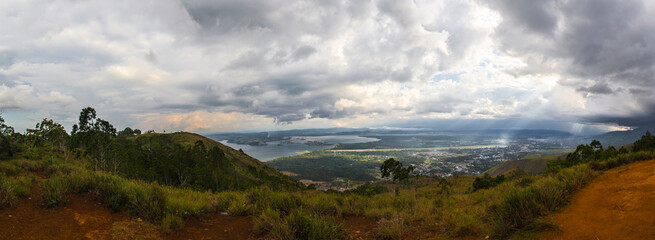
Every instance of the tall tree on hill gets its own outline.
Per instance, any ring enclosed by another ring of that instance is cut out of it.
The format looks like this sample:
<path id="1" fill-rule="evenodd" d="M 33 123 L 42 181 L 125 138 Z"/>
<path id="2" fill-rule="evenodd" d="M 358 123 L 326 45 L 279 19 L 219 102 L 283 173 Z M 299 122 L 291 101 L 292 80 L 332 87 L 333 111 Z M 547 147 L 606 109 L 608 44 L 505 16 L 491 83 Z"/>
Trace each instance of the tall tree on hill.
<path id="1" fill-rule="evenodd" d="M 650 131 L 647 131 L 640 139 L 634 142 L 632 147 L 632 151 L 642 151 L 655 150 L 655 136 L 651 135 Z"/>
<path id="2" fill-rule="evenodd" d="M 12 157 L 13 153 L 11 145 L 11 140 L 10 138 L 14 131 L 13 127 L 9 126 L 5 124 L 5 120 L 0 115 L 0 159 L 4 157 Z"/>
<path id="3" fill-rule="evenodd" d="M 88 107 L 82 110 L 79 117 L 79 123 L 73 126 L 72 133 L 72 147 L 79 147 L 83 149 L 85 155 L 89 155 L 96 170 L 107 170 L 109 166 L 109 157 L 108 159 L 112 139 L 116 136 L 116 130 L 108 121 L 98 118 L 97 117 L 95 109 Z"/>
<path id="4" fill-rule="evenodd" d="M 409 178 L 410 174 L 414 170 L 414 166 L 403 167 L 402 163 L 398 161 L 393 158 L 389 158 L 380 166 L 380 170 L 382 178 L 391 176 L 394 181 L 399 180 L 403 180 Z"/>
<path id="5" fill-rule="evenodd" d="M 36 129 L 31 131 L 34 134 L 33 139 L 33 145 L 37 145 L 44 144 L 50 145 L 51 153 L 55 154 L 54 153 L 55 149 L 59 150 L 64 155 L 64 159 L 67 160 L 68 156 L 66 149 L 66 145 L 69 139 L 69 137 L 64 128 L 61 124 L 55 122 L 51 119 L 44 118 L 41 122 L 36 124 Z M 28 128 L 28 133 L 30 130 Z"/>

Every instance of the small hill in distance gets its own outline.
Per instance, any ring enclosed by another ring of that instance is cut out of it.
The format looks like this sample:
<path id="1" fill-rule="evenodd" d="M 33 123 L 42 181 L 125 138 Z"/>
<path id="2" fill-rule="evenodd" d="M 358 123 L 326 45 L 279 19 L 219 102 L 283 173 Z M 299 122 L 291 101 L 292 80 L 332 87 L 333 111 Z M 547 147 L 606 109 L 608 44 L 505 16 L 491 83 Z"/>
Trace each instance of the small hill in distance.
<path id="1" fill-rule="evenodd" d="M 565 154 L 552 155 L 546 156 L 542 156 L 538 154 L 530 155 L 518 160 L 509 160 L 502 163 L 496 166 L 491 168 L 482 174 L 487 174 L 493 177 L 506 173 L 514 169 L 519 168 L 531 174 L 539 174 L 543 172 L 546 168 L 546 163 L 548 160 L 555 159 L 558 157 L 565 157 Z"/>

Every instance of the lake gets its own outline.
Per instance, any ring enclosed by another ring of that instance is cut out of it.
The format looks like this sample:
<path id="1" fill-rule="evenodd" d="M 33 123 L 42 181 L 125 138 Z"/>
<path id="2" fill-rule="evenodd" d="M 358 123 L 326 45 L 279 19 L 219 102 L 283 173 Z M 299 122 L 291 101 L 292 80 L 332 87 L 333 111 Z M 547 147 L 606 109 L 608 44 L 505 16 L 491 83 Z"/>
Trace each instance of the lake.
<path id="1" fill-rule="evenodd" d="M 219 141 L 223 144 L 238 150 L 241 149 L 247 154 L 262 161 L 269 161 L 279 157 L 291 156 L 313 151 L 320 150 L 331 149 L 336 143 L 360 143 L 378 141 L 380 140 L 376 138 L 364 137 L 353 135 L 330 135 L 326 136 L 293 136 L 288 140 L 267 142 L 267 146 L 254 146 L 243 144 L 228 143 L 227 140 Z M 311 145 L 305 144 L 310 141 L 319 142 L 323 142 L 325 145 Z"/>

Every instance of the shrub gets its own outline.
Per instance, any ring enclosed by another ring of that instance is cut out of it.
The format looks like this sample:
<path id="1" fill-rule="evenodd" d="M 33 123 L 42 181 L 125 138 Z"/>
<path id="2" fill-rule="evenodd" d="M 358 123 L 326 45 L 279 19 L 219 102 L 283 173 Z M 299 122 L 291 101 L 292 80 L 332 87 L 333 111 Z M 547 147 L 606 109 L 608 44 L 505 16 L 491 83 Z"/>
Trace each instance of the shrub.
<path id="1" fill-rule="evenodd" d="M 288 231 L 284 239 L 310 239 L 323 240 L 336 239 L 342 237 L 343 233 L 343 225 L 335 223 L 333 218 L 326 216 L 322 216 L 314 217 L 304 213 L 302 209 L 298 209 L 291 213 L 285 220 L 284 224 L 289 226 Z"/>
<path id="2" fill-rule="evenodd" d="M 322 195 L 324 196 L 318 196 L 310 200 L 311 204 L 310 205 L 312 212 L 318 215 L 337 215 L 339 211 L 337 204 L 333 197 L 326 195 Z"/>
<path id="3" fill-rule="evenodd" d="M 14 187 L 9 178 L 4 176 L 3 174 L 0 174 L 0 210 L 1 208 L 10 207 L 14 205 L 17 200 L 17 198 Z"/>
<path id="4" fill-rule="evenodd" d="M 42 205 L 49 208 L 52 207 L 65 205 L 67 202 L 66 194 L 69 190 L 70 180 L 64 177 L 57 175 L 43 182 L 41 201 Z"/>
<path id="5" fill-rule="evenodd" d="M 396 215 L 389 219 L 384 218 L 378 221 L 378 225 L 376 229 L 378 238 L 385 239 L 403 239 L 403 229 L 405 229 L 405 225 L 404 220 L 400 215 Z"/>
<path id="6" fill-rule="evenodd" d="M 178 229 L 184 227 L 185 222 L 183 218 L 170 214 L 166 214 L 166 215 L 162 220 L 162 227 L 165 232 L 169 233 L 173 230 Z"/>
<path id="7" fill-rule="evenodd" d="M 16 165 L 9 162 L 4 162 L 0 161 L 0 175 L 13 176 L 17 175 L 20 171 L 20 170 Z"/>
<path id="8" fill-rule="evenodd" d="M 148 221 L 154 222 L 158 222 L 162 220 L 166 213 L 166 197 L 160 187 L 146 184 L 134 184 L 131 188 L 127 198 L 129 203 L 128 207 L 130 211 Z"/>
<path id="9" fill-rule="evenodd" d="M 246 200 L 245 196 L 241 195 L 235 195 L 235 198 L 231 201 L 227 210 L 227 212 L 231 215 L 244 216 L 253 213 L 253 208 L 250 204 L 246 204 Z"/>
<path id="10" fill-rule="evenodd" d="M 296 239 L 314 239 L 318 240 L 337 239 L 342 238 L 344 233 L 342 224 L 336 224 L 333 218 L 326 216 L 316 216 L 307 214 L 300 208 L 293 211 L 285 217 L 278 211 L 272 208 L 267 208 L 259 216 L 255 218 L 255 222 L 254 229 L 257 234 L 263 234 L 268 233 L 275 239 L 295 240 Z"/>
<path id="11" fill-rule="evenodd" d="M 280 212 L 271 208 L 267 208 L 258 216 L 254 220 L 254 226 L 253 228 L 256 234 L 261 234 L 270 233 L 273 235 L 281 235 L 277 232 L 274 233 L 272 232 L 277 226 L 281 224 Z"/>
<path id="12" fill-rule="evenodd" d="M 464 209 L 455 207 L 449 209 L 445 211 L 444 215 L 445 219 L 445 224 L 449 230 L 450 234 L 456 237 L 462 237 L 466 236 L 477 235 L 481 233 L 483 227 L 478 216 L 466 210 L 470 209 Z"/>
<path id="13" fill-rule="evenodd" d="M 473 189 L 473 191 L 476 191 L 482 189 L 486 189 L 497 186 L 498 184 L 502 183 L 506 179 L 504 175 L 499 175 L 495 177 L 491 177 L 486 173 L 481 177 L 476 177 L 472 185 Z"/>

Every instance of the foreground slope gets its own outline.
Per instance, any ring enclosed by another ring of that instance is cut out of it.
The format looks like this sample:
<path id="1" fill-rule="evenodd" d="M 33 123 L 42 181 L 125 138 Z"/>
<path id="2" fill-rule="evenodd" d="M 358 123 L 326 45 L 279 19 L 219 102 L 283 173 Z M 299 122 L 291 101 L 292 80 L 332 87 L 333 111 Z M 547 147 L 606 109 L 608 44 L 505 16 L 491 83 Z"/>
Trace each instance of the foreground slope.
<path id="1" fill-rule="evenodd" d="M 655 239 L 655 217 L 655 166 L 655 160 L 631 164 L 607 171 L 601 176 L 594 180 L 591 184 L 574 196 L 569 206 L 562 212 L 552 217 L 553 221 L 560 227 L 561 232 L 551 232 L 543 235 L 541 239 Z"/>

